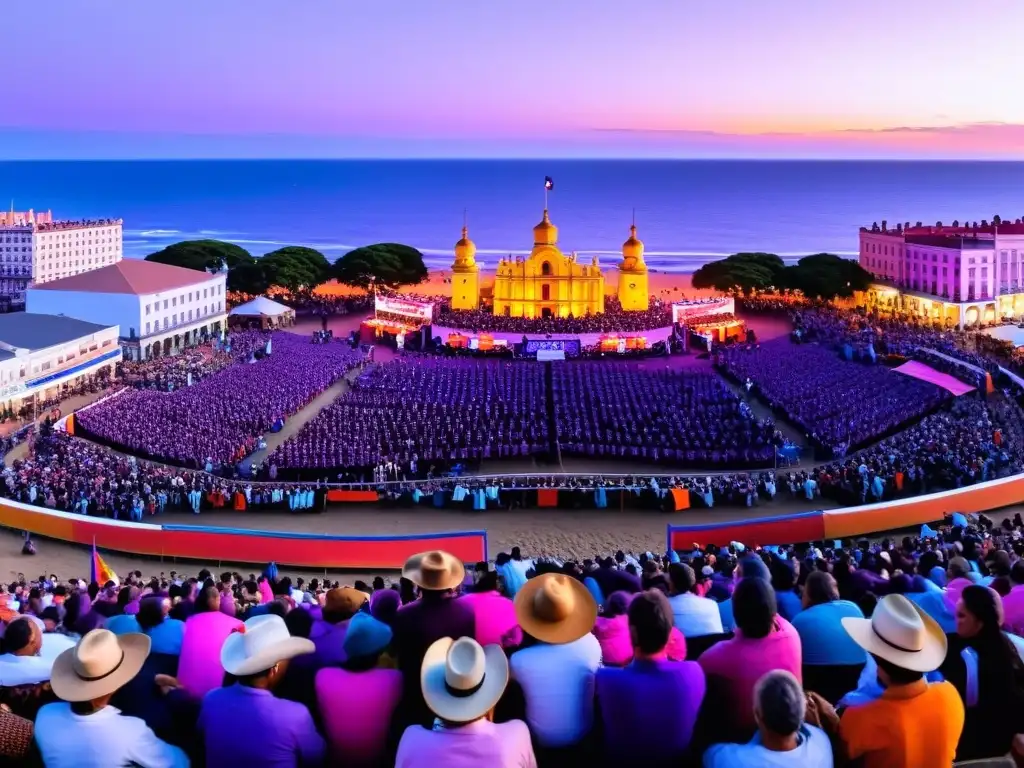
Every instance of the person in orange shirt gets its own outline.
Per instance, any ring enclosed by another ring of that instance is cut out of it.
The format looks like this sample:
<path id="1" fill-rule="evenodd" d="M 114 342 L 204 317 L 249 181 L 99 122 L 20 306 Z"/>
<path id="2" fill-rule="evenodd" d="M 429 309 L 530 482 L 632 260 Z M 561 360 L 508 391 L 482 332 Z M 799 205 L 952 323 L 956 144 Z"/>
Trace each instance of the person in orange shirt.
<path id="1" fill-rule="evenodd" d="M 878 679 L 884 691 L 880 698 L 870 703 L 846 709 L 841 718 L 826 700 L 809 692 L 807 721 L 838 737 L 838 751 L 847 759 L 867 768 L 946 768 L 953 764 L 965 717 L 964 707 L 956 688 L 947 682 L 929 684 L 923 676 L 941 666 L 946 654 L 947 640 L 939 625 L 904 596 L 896 594 L 884 597 L 878 604 L 871 619 L 844 618 L 841 623 L 851 638 L 874 658 L 878 668 Z"/>

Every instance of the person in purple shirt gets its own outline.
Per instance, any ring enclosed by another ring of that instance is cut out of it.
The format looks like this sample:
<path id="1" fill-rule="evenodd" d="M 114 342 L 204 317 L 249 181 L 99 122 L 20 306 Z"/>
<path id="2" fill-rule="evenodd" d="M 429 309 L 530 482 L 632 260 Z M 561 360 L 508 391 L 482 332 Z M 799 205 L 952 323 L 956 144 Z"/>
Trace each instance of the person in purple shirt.
<path id="1" fill-rule="evenodd" d="M 433 643 L 442 638 L 475 637 L 475 615 L 472 607 L 456 599 L 454 592 L 462 583 L 465 573 L 464 564 L 452 555 L 442 551 L 431 551 L 414 556 L 406 562 L 402 575 L 419 588 L 420 598 L 402 607 L 395 615 L 392 625 L 399 669 L 403 675 L 404 691 L 401 719 L 405 724 L 421 724 L 429 726 L 433 719 L 420 691 L 419 676 L 424 654 Z"/>
<path id="2" fill-rule="evenodd" d="M 225 641 L 221 651 L 221 662 L 226 672 L 238 678 L 236 684 L 211 691 L 204 697 L 197 725 L 204 738 L 206 764 L 210 766 L 259 766 L 263 768 L 293 768 L 322 765 L 326 754 L 326 743 L 317 731 L 309 711 L 301 704 L 277 698 L 272 691 L 282 678 L 290 660 L 314 650 L 313 643 L 307 639 L 290 636 L 283 619 L 275 614 L 249 618 L 242 632 L 233 633 Z"/>
<path id="3" fill-rule="evenodd" d="M 632 594 L 642 591 L 641 581 L 639 577 L 617 567 L 615 561 L 609 556 L 600 561 L 600 566 L 588 575 L 595 580 L 603 595 L 608 596 L 617 591 L 622 591 Z"/>
<path id="4" fill-rule="evenodd" d="M 677 764 L 688 756 L 694 729 L 706 689 L 705 675 L 696 662 L 672 662 L 668 660 L 667 648 L 674 623 L 672 609 L 663 593 L 658 590 L 649 590 L 636 596 L 629 605 L 628 620 L 634 651 L 633 662 L 624 668 L 602 667 L 597 671 L 596 681 L 598 705 L 604 733 L 603 753 L 609 764 L 624 761 L 628 763 L 660 765 Z"/>
<path id="5" fill-rule="evenodd" d="M 314 623 L 310 636 L 316 648 L 312 658 L 313 666 L 318 668 L 340 664 L 345 661 L 344 640 L 350 619 L 365 607 L 370 597 L 364 592 L 348 586 L 331 589 L 326 595 L 321 620 Z"/>

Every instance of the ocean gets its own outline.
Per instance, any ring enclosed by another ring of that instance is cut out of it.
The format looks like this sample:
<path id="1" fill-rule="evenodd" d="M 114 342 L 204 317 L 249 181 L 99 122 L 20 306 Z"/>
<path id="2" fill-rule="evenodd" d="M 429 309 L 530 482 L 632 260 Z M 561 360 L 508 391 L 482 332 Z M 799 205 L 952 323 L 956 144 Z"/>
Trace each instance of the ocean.
<path id="1" fill-rule="evenodd" d="M 421 249 L 431 267 L 448 267 L 465 214 L 483 266 L 493 266 L 502 255 L 527 253 L 544 204 L 544 176 L 555 181 L 547 203 L 563 250 L 598 256 L 609 266 L 616 258 L 634 215 L 652 270 L 690 273 L 705 262 L 739 251 L 769 251 L 791 260 L 816 252 L 856 255 L 858 227 L 877 221 L 960 221 L 1024 216 L 1024 163 L 968 162 L 677 161 L 437 161 L 224 161 L 0 162 L 0 201 L 12 200 L 16 210 L 50 210 L 59 218 L 123 217 L 125 255 L 138 258 L 181 239 L 214 238 L 236 242 L 257 256 L 291 243 L 316 248 L 333 260 L 356 246 L 383 241 L 403 242 Z"/>

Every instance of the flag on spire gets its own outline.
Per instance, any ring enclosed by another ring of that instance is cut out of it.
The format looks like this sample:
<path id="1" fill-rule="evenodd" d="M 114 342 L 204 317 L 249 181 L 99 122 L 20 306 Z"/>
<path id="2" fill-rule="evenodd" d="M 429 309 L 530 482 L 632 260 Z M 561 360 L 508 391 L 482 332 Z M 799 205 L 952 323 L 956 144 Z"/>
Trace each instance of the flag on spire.
<path id="1" fill-rule="evenodd" d="M 553 191 L 553 179 L 549 176 L 545 176 L 544 187 L 546 191 Z"/>
<path id="2" fill-rule="evenodd" d="M 110 581 L 119 584 L 119 580 L 114 572 L 105 562 L 97 551 L 94 538 L 93 543 L 91 557 L 91 581 L 100 585 L 101 587 Z"/>

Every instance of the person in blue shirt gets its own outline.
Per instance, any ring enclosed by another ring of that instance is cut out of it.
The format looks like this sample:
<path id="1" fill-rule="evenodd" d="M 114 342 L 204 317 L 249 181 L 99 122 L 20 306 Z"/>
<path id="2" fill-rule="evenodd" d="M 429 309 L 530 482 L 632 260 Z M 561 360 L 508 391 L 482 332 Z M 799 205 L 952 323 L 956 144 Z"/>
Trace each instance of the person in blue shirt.
<path id="1" fill-rule="evenodd" d="M 815 570 L 808 577 L 804 587 L 803 610 L 794 617 L 791 622 L 801 638 L 804 665 L 857 665 L 866 663 L 866 653 L 849 636 L 842 625 L 842 618 L 864 618 L 862 611 L 855 603 L 840 599 L 837 584 L 830 573 Z"/>
<path id="2" fill-rule="evenodd" d="M 776 594 L 778 613 L 788 621 L 792 622 L 794 617 L 803 609 L 800 595 L 796 592 L 796 585 L 799 574 L 799 561 L 783 560 L 775 558 L 770 567 L 773 588 Z"/>
<path id="3" fill-rule="evenodd" d="M 779 768 L 798 765 L 802 768 L 831 768 L 834 764 L 831 744 L 827 735 L 820 729 L 804 722 L 806 711 L 806 698 L 800 684 L 791 673 L 779 669 L 766 673 L 757 683 L 754 692 L 754 712 L 759 731 L 747 744 L 715 744 L 704 753 L 703 762 L 705 768 Z"/>

